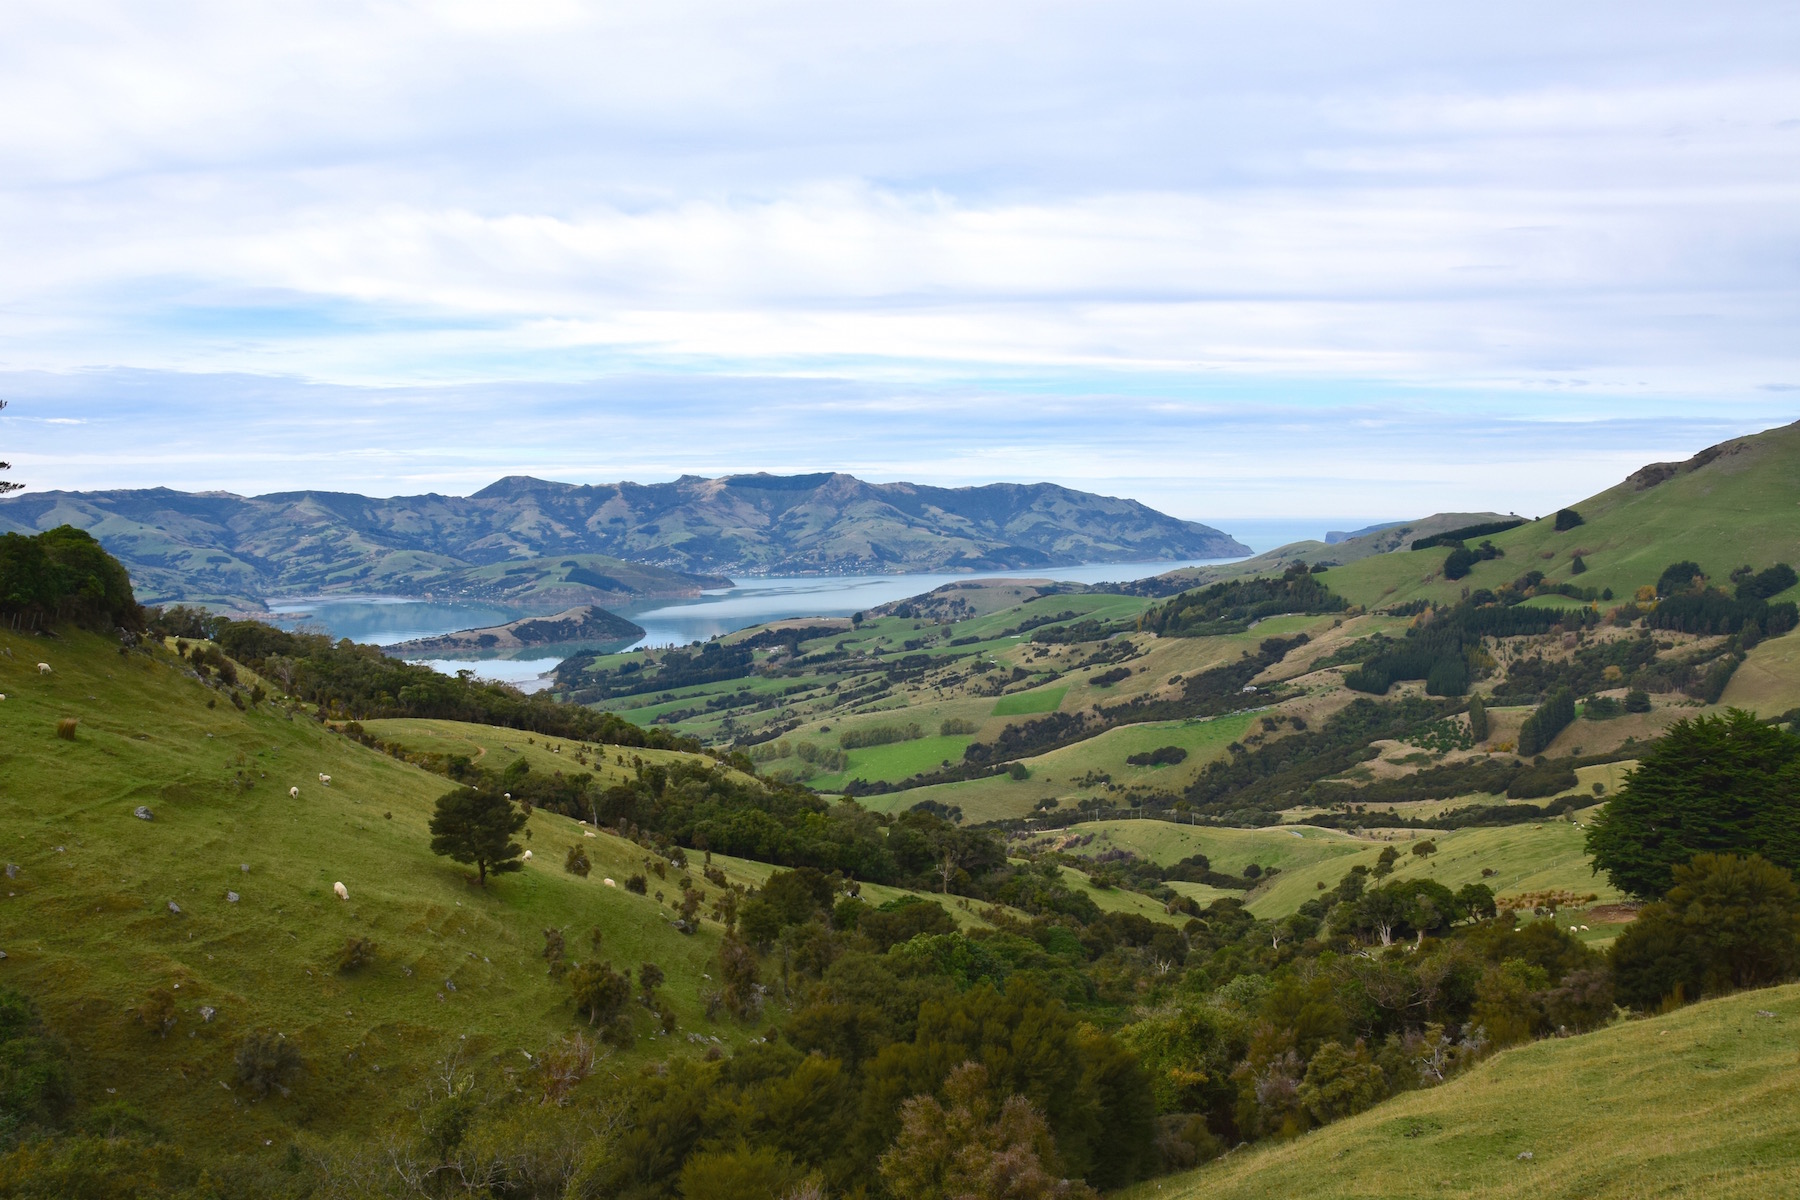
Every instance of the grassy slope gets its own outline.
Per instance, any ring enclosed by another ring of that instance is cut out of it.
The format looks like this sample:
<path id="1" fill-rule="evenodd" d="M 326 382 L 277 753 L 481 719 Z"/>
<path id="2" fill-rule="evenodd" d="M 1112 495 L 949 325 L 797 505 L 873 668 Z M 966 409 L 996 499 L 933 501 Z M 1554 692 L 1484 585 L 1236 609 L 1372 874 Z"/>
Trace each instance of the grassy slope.
<path id="1" fill-rule="evenodd" d="M 704 1021 L 698 995 L 718 942 L 713 926 L 688 939 L 667 925 L 668 909 L 600 881 L 641 869 L 642 849 L 610 836 L 585 837 L 574 821 L 539 813 L 531 821 L 533 864 L 478 890 L 460 868 L 429 853 L 426 820 L 446 781 L 349 742 L 308 720 L 267 711 L 242 714 L 168 662 L 121 656 L 105 640 L 81 634 L 57 641 L 0 635 L 0 742 L 0 855 L 21 867 L 0 909 L 0 980 L 40 997 L 51 1025 L 70 1041 L 83 1064 L 83 1098 L 126 1100 L 180 1128 L 213 1131 L 223 1149 L 250 1147 L 282 1123 L 306 1124 L 324 1133 L 355 1132 L 398 1110 L 422 1068 L 454 1042 L 512 1063 L 575 1025 L 562 986 L 548 979 L 540 955 L 544 927 L 564 927 L 572 960 L 588 957 L 588 930 L 603 930 L 602 956 L 631 967 L 649 959 L 664 967 L 683 1030 L 742 1036 Z M 311 1072 L 292 1098 L 246 1108 L 230 1085 L 234 1043 L 253 1025 L 278 1028 L 301 1045 Z M 178 984 L 179 1024 L 165 1041 L 149 1034 L 126 1015 L 154 988 Z M 372 938 L 380 947 L 375 965 L 349 978 L 331 970 L 335 954 L 350 934 Z M 560 870 L 565 849 L 580 841 L 595 862 L 585 881 Z M 57 740 L 53 726 L 64 715 L 81 719 L 76 741 Z M 636 1053 L 666 1055 L 671 1043 L 650 1039 Z M 154 809 L 155 822 L 132 819 L 137 804 Z M 202 1004 L 219 1009 L 211 1024 L 195 1015 Z M 351 892 L 347 904 L 331 894 L 340 879 Z"/>
<path id="2" fill-rule="evenodd" d="M 1372 867 L 1389 840 L 1365 838 L 1306 826 L 1285 826 L 1251 830 L 1179 825 L 1158 821 L 1103 821 L 1070 826 L 1068 834 L 1096 833 L 1096 841 L 1080 851 L 1087 854 L 1111 845 L 1132 850 L 1164 866 L 1195 853 L 1205 853 L 1217 870 L 1239 874 L 1248 863 L 1281 868 L 1274 880 L 1250 894 L 1249 909 L 1261 918 L 1288 914 L 1319 893 L 1318 883 L 1333 887 L 1353 865 Z M 1392 830 L 1392 842 L 1404 852 L 1391 877 L 1396 880 L 1419 877 L 1434 879 L 1454 889 L 1468 882 L 1484 882 L 1500 896 L 1552 890 L 1598 895 L 1600 904 L 1621 899 L 1604 878 L 1593 876 L 1582 843 L 1585 814 L 1576 814 L 1578 820 L 1439 832 Z M 1439 853 L 1422 858 L 1407 852 L 1413 841 L 1428 837 L 1437 842 Z M 1215 894 L 1195 892 L 1197 899 Z"/>
<path id="3" fill-rule="evenodd" d="M 1715 580 L 1723 584 L 1732 569 L 1745 564 L 1760 568 L 1779 562 L 1800 563 L 1800 423 L 1724 444 L 1743 448 L 1643 491 L 1626 482 L 1573 504 L 1586 524 L 1557 534 L 1549 516 L 1491 538 L 1506 557 L 1478 564 L 1469 578 L 1451 582 L 1438 575 L 1447 551 L 1439 549 L 1378 555 L 1326 572 L 1325 581 L 1352 601 L 1371 606 L 1424 598 L 1451 602 L 1467 587 L 1494 587 L 1534 568 L 1555 582 L 1571 581 L 1571 556 L 1580 551 L 1589 569 L 1577 582 L 1599 589 L 1610 587 L 1621 600 L 1655 579 L 1670 562 L 1694 560 Z"/>
<path id="4" fill-rule="evenodd" d="M 1191 1173 L 1141 1186 L 1129 1195 L 1214 1200 L 1273 1196 L 1414 1198 L 1463 1197 L 1498 1200 L 1676 1197 L 1745 1200 L 1791 1195 L 1800 1172 L 1800 1079 L 1794 1067 L 1800 1038 L 1800 985 L 1713 1000 L 1657 1019 L 1626 1022 L 1586 1036 L 1541 1042 L 1504 1052 L 1441 1088 L 1409 1094 L 1288 1143 L 1250 1149 Z"/>

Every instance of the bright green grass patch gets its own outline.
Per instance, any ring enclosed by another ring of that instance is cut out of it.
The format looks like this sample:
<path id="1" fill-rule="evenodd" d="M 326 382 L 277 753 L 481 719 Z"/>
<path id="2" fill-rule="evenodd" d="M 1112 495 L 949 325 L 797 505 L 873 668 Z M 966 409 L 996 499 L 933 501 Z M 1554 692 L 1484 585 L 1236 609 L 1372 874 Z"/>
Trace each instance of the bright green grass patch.
<path id="1" fill-rule="evenodd" d="M 931 736 L 915 740 L 848 751 L 849 767 L 840 774 L 820 777 L 808 782 L 818 790 L 839 790 L 847 782 L 854 779 L 869 781 L 897 781 L 937 769 L 945 762 L 960 763 L 965 748 L 975 740 L 971 735 Z"/>
<path id="2" fill-rule="evenodd" d="M 1320 1200 L 1431 1197 L 1495 1200 L 1636 1200 L 1651 1196 L 1746 1200 L 1792 1195 L 1800 1170 L 1800 1088 L 1795 1087 L 1795 1029 L 1800 1026 L 1800 985 L 1745 993 L 1693 1006 L 1656 1019 L 1627 1021 L 1581 1037 L 1545 1040 L 1502 1053 L 1442 1087 L 1405 1095 L 1290 1142 L 1261 1145 L 1181 1176 L 1156 1180 L 1123 1194 L 1136 1200 L 1261 1200 L 1265 1197 L 1306 1196 Z"/>
<path id="3" fill-rule="evenodd" d="M 1018 693 L 1000 698 L 992 710 L 992 716 L 1013 716 L 1056 712 L 1069 688 L 1065 685 L 1060 687 Z"/>

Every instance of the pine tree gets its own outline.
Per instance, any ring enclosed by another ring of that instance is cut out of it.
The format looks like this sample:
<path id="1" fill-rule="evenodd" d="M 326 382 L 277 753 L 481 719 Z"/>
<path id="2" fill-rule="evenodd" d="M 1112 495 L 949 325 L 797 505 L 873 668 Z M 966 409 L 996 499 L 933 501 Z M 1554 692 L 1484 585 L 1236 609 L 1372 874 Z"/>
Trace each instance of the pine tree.
<path id="1" fill-rule="evenodd" d="M 510 839 L 526 825 L 527 819 L 506 795 L 486 789 L 459 788 L 439 798 L 429 827 L 432 837 L 430 848 L 434 853 L 477 866 L 480 881 L 484 887 L 487 874 L 522 870 L 523 847 Z"/>

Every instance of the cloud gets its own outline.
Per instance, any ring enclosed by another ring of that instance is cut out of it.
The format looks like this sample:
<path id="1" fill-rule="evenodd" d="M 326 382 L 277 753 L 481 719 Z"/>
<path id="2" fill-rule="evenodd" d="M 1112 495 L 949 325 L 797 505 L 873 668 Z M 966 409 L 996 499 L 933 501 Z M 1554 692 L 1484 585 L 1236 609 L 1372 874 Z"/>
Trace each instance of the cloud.
<path id="1" fill-rule="evenodd" d="M 1487 10 L 1414 4 L 1075 2 L 850 6 L 803 0 L 593 6 L 565 1 L 228 4 L 217 0 L 19 0 L 0 9 L 0 213 L 0 361 L 40 404 L 81 408 L 81 438 L 7 451 L 57 478 L 255 481 L 284 473 L 380 490 L 484 483 L 504 462 L 585 475 L 767 465 L 847 466 L 881 477 L 1032 473 L 1156 493 L 1191 512 L 1252 499 L 1264 511 L 1408 511 L 1484 477 L 1546 499 L 1564 480 L 1533 475 L 1513 447 L 1571 423 L 1620 437 L 1631 455 L 1780 420 L 1778 381 L 1800 376 L 1793 247 L 1800 242 L 1800 84 L 1787 51 L 1799 20 L 1787 4 L 1521 3 Z M 201 409 L 228 427 L 240 463 L 179 422 Z M 1615 469 L 1598 440 L 1578 440 L 1555 469 Z M 341 458 L 321 421 L 357 431 L 358 454 Z M 1271 465 L 1261 438 L 1281 438 L 1303 466 Z M 1346 437 L 1378 471 L 1332 455 Z M 571 454 L 567 430 L 608 449 Z M 1634 423 L 1678 417 L 1666 438 Z"/>

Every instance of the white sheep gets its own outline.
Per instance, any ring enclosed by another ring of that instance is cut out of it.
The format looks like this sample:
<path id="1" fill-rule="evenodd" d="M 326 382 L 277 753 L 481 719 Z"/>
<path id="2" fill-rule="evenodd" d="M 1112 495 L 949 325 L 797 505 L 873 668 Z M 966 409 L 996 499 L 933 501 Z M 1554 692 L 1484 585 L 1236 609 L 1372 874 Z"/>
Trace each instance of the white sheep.
<path id="1" fill-rule="evenodd" d="M 340 900 L 348 900 L 348 892 L 346 887 L 341 881 L 334 883 L 333 891 Z"/>
<path id="2" fill-rule="evenodd" d="M 318 777 L 319 781 L 322 786 L 330 786 L 331 782 L 331 775 L 320 773 Z"/>
<path id="3" fill-rule="evenodd" d="M 603 878 L 602 882 L 605 886 L 612 887 L 616 887 L 614 880 L 610 878 Z"/>
<path id="4" fill-rule="evenodd" d="M 38 672 L 42 675 L 46 675 L 53 672 L 49 664 L 42 662 L 36 664 Z"/>
<path id="5" fill-rule="evenodd" d="M 291 799 L 298 799 L 300 795 L 300 789 L 296 786 L 290 788 L 289 794 Z"/>
<path id="6" fill-rule="evenodd" d="M 523 860 L 528 861 L 532 860 L 533 856 L 533 852 L 528 849 L 523 852 Z"/>

